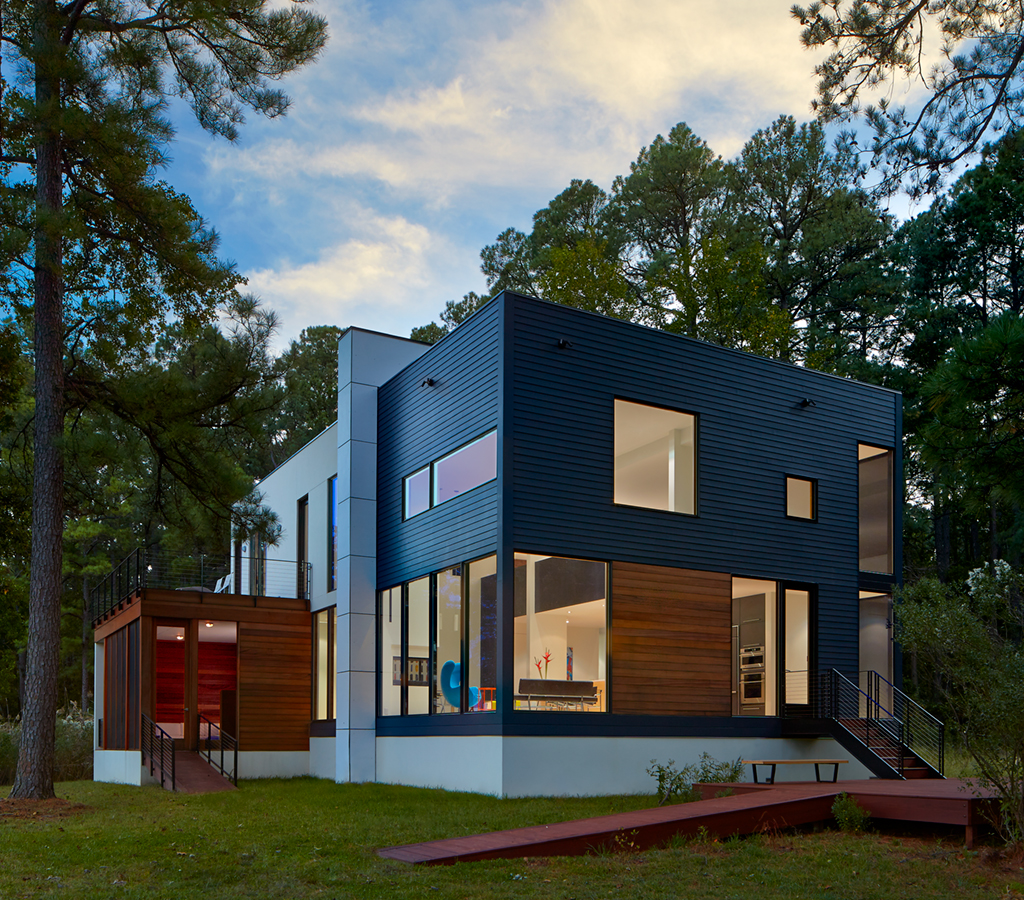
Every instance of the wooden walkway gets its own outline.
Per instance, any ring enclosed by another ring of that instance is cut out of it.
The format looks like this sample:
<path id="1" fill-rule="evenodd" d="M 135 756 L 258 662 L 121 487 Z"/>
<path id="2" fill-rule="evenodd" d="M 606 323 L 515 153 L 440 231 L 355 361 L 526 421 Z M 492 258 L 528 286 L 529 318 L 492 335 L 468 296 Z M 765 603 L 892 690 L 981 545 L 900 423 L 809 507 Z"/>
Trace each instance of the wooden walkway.
<path id="1" fill-rule="evenodd" d="M 676 835 L 693 835 L 702 829 L 721 837 L 778 830 L 830 819 L 834 799 L 842 791 L 853 797 L 874 818 L 949 825 L 964 825 L 968 848 L 973 844 L 975 826 L 985 822 L 985 806 L 992 802 L 989 795 L 979 797 L 969 785 L 958 780 L 886 781 L 873 779 L 832 783 L 782 783 L 775 785 L 734 784 L 732 797 L 714 797 L 725 785 L 701 785 L 707 799 L 689 804 L 680 804 L 605 816 L 388 848 L 377 851 L 380 856 L 411 863 L 448 864 L 460 861 L 537 856 L 580 855 L 603 848 L 646 849 L 662 845 Z"/>

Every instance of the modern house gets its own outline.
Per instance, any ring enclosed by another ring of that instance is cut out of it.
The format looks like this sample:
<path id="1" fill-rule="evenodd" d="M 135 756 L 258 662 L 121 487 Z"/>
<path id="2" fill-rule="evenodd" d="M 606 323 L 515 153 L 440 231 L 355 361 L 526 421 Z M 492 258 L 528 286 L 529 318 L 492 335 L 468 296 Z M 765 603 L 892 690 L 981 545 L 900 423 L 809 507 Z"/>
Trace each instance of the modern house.
<path id="1" fill-rule="evenodd" d="M 174 595 L 134 580 L 126 591 L 112 583 L 97 611 L 97 778 L 133 781 L 141 760 L 129 733 L 142 718 L 169 725 L 181 747 L 194 747 L 204 728 L 180 708 L 208 707 L 207 730 L 237 728 L 240 775 L 307 773 L 340 781 L 383 781 L 512 795 L 608 793 L 652 788 L 645 770 L 652 758 L 688 763 L 705 751 L 720 759 L 852 757 L 842 777 L 902 774 L 908 749 L 888 760 L 857 723 L 884 722 L 923 758 L 913 711 L 900 691 L 891 627 L 891 594 L 901 568 L 901 396 L 892 391 L 505 292 L 433 346 L 351 327 L 339 342 L 338 421 L 263 480 L 259 487 L 284 526 L 279 545 L 238 548 L 231 574 Z M 203 667 L 203 638 L 219 632 L 237 663 L 227 688 Z M 176 639 L 188 647 L 177 694 L 161 689 L 161 647 Z M 283 565 L 286 590 L 269 590 L 268 573 Z M 931 767 L 941 770 L 941 734 Z"/>

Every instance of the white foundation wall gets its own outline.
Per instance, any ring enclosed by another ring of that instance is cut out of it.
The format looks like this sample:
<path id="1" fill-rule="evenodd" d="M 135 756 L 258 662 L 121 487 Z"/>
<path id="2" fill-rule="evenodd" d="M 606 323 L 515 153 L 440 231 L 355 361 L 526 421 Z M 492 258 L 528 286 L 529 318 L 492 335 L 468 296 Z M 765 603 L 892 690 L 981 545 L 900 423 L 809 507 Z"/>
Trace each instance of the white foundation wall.
<path id="1" fill-rule="evenodd" d="M 850 760 L 840 767 L 840 779 L 867 779 L 872 774 L 831 738 L 810 739 L 780 738 L 560 737 L 389 737 L 377 739 L 377 781 L 515 797 L 534 796 L 571 796 L 653 793 L 657 783 L 646 771 L 653 759 L 664 765 L 673 759 L 677 769 L 699 762 L 702 751 L 721 762 L 742 759 L 799 759 L 832 758 Z M 782 766 L 777 772 L 778 782 L 815 780 L 814 765 Z M 752 781 L 750 765 L 744 767 L 742 781 Z M 832 775 L 829 766 L 822 776 Z"/>
<path id="2" fill-rule="evenodd" d="M 139 785 L 143 784 L 143 776 L 141 750 L 102 750 L 96 749 L 93 755 L 93 781 L 100 782 Z"/>
<path id="3" fill-rule="evenodd" d="M 335 780 L 336 776 L 336 737 L 311 737 L 309 755 L 309 774 L 316 777 Z"/>
<path id="4" fill-rule="evenodd" d="M 503 739 L 499 736 L 433 736 L 429 737 L 389 737 L 376 739 L 376 770 L 378 782 L 488 794 L 500 796 L 504 793 L 502 767 Z"/>
<path id="5" fill-rule="evenodd" d="M 288 778 L 308 775 L 310 771 L 310 755 L 308 751 L 238 751 L 238 779 L 275 778 Z"/>

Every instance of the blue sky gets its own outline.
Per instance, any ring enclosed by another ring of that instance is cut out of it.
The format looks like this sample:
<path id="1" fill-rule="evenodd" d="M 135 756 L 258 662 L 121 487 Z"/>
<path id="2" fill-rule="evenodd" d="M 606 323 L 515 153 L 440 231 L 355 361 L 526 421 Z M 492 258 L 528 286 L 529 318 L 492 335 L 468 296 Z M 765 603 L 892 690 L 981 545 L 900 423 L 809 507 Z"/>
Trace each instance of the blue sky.
<path id="1" fill-rule="evenodd" d="M 625 173 L 641 147 L 683 120 L 725 159 L 735 156 L 752 133 L 785 113 L 807 120 L 814 89 L 814 55 L 802 48 L 789 0 L 507 0 L 487 2 L 456 0 L 320 0 L 315 7 L 330 21 L 331 41 L 319 62 L 283 82 L 294 103 L 287 117 L 270 121 L 251 115 L 236 144 L 209 137 L 176 110 L 178 133 L 167 178 L 186 193 L 222 237 L 221 254 L 234 261 L 255 292 L 280 316 L 279 348 L 310 324 L 354 325 L 402 335 L 436 317 L 447 301 L 486 287 L 479 269 L 479 250 L 507 226 L 530 229 L 532 214 L 576 178 L 589 178 L 608 190 L 615 175 Z"/>

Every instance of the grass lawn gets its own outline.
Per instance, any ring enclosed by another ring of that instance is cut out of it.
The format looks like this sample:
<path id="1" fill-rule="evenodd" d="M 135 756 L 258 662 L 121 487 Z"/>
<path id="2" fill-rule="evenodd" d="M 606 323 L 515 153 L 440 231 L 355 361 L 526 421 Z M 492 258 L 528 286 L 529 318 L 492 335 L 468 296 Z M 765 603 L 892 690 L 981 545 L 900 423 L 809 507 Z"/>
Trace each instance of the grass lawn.
<path id="1" fill-rule="evenodd" d="M 503 800 L 491 797 L 381 785 L 343 785 L 308 778 L 244 783 L 238 792 L 194 796 L 174 795 L 154 787 L 135 788 L 79 782 L 60 784 L 58 794 L 85 809 L 43 809 L 37 817 L 12 818 L 0 804 L 0 898 L 216 898 L 548 898 L 700 898 L 762 900 L 805 898 L 913 898 L 1024 898 L 1024 859 L 963 851 L 962 838 L 898 837 L 893 834 L 844 835 L 834 832 L 764 835 L 742 840 L 687 842 L 643 854 L 626 852 L 585 857 L 478 862 L 438 868 L 417 867 L 378 858 L 373 851 L 384 846 L 629 810 L 653 805 L 654 797 Z"/>

